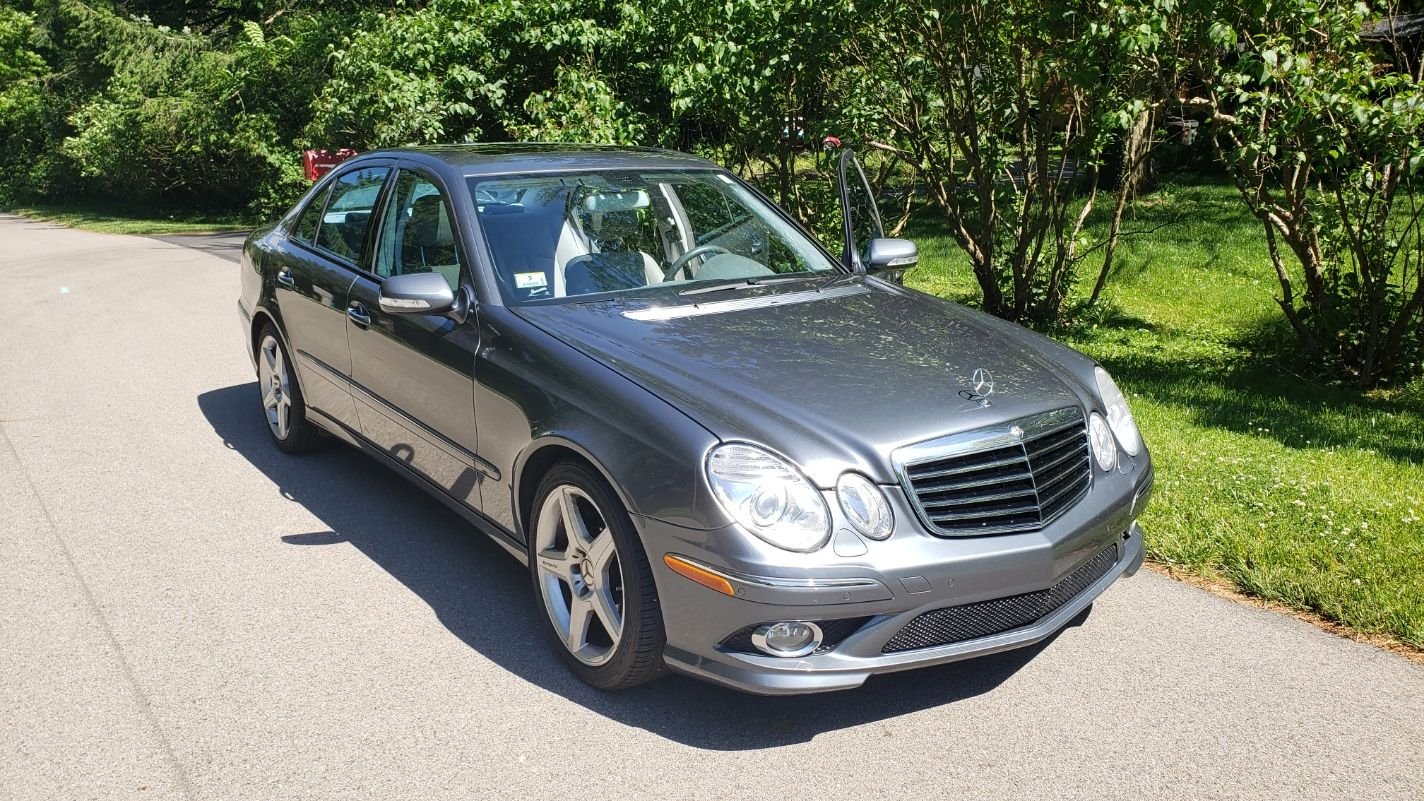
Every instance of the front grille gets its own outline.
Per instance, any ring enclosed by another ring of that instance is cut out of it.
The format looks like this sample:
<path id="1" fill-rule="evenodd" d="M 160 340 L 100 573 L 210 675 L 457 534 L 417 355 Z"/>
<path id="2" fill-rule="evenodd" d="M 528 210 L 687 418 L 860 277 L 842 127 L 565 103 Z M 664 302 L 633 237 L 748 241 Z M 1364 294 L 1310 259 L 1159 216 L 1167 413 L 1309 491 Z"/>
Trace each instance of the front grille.
<path id="1" fill-rule="evenodd" d="M 1036 622 L 1061 607 L 1107 573 L 1118 560 L 1118 548 L 1115 544 L 1072 572 L 1050 588 L 1020 595 L 944 608 L 921 614 L 894 635 L 882 648 L 882 653 L 892 653 L 945 645 L 1007 632 Z"/>
<path id="2" fill-rule="evenodd" d="M 864 617 L 842 619 L 815 621 L 822 631 L 823 639 L 821 644 L 814 653 L 820 654 L 829 652 L 860 628 L 870 618 Z M 761 654 L 752 643 L 752 635 L 761 624 L 753 624 L 742 628 L 724 638 L 720 645 L 725 650 L 737 652 Z"/>
<path id="3" fill-rule="evenodd" d="M 913 455 L 901 468 L 922 517 L 934 533 L 952 536 L 1037 530 L 1051 522 L 1084 496 L 1091 482 L 1091 467 L 1085 421 L 1081 409 L 1068 408 L 1015 420 L 1005 424 L 948 438 L 939 454 L 935 442 L 905 449 Z"/>

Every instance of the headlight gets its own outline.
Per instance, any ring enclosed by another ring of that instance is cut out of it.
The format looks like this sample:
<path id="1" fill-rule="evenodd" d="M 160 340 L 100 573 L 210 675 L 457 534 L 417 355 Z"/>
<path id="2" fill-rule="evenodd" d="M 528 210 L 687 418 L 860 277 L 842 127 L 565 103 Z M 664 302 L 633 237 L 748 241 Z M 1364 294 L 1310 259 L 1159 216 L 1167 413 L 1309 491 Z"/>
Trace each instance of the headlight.
<path id="1" fill-rule="evenodd" d="M 1107 415 L 1107 422 L 1123 451 L 1132 456 L 1137 456 L 1141 449 L 1141 437 L 1124 396 L 1106 370 L 1099 366 L 1095 368 L 1095 375 L 1098 391 Z"/>
<path id="2" fill-rule="evenodd" d="M 893 530 L 893 515 L 889 503 L 881 489 L 868 479 L 856 473 L 844 473 L 838 481 L 836 491 L 839 504 L 847 519 L 859 533 L 876 540 L 883 540 L 889 537 Z"/>
<path id="3" fill-rule="evenodd" d="M 706 467 L 708 478 L 716 498 L 724 510 L 740 524 L 757 536 L 776 546 L 789 550 L 807 552 L 816 550 L 826 542 L 830 533 L 830 512 L 820 492 L 791 463 L 759 447 L 735 443 L 714 447 L 708 458 Z"/>
<path id="4" fill-rule="evenodd" d="M 1117 459 L 1117 444 L 1107 422 L 1098 413 L 1094 412 L 1089 417 L 1089 437 L 1094 457 L 1102 470 L 1110 472 L 1116 467 Z"/>

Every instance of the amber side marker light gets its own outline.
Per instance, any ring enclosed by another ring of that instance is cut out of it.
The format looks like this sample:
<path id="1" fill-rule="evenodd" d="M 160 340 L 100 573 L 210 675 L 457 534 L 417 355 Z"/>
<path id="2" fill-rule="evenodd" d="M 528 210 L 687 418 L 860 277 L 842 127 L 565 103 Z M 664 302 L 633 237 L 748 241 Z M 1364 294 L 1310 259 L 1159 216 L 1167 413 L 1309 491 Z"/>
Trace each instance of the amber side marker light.
<path id="1" fill-rule="evenodd" d="M 672 570 L 682 576 L 700 585 L 729 596 L 735 596 L 734 589 L 727 579 L 720 575 L 673 555 L 669 554 L 664 556 L 664 562 Z"/>

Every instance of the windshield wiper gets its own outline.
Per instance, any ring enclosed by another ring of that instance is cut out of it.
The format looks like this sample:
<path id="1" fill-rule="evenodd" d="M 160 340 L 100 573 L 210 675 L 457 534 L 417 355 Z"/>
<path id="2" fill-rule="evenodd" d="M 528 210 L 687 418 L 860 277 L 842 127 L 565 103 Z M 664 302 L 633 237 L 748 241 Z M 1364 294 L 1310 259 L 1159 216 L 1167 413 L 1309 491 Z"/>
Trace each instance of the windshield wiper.
<path id="1" fill-rule="evenodd" d="M 747 288 L 783 282 L 806 280 L 816 276 L 808 275 L 765 278 L 749 277 L 715 285 L 684 290 L 678 293 L 681 296 L 686 296 Z"/>

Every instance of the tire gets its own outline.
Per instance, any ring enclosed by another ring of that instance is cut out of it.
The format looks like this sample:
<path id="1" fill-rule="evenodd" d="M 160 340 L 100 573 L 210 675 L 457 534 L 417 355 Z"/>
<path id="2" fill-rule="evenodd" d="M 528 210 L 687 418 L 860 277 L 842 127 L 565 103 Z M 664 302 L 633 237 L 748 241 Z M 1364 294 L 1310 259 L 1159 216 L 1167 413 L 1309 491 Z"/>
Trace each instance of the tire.
<path id="1" fill-rule="evenodd" d="M 602 477 L 580 463 L 562 462 L 551 468 L 541 481 L 535 497 L 528 533 L 530 573 L 544 628 L 564 662 L 582 681 L 602 690 L 623 690 L 651 681 L 666 672 L 662 656 L 666 640 L 660 606 L 646 554 L 623 504 Z M 575 509 L 573 527 L 585 533 L 571 535 L 566 509 Z"/>
<path id="2" fill-rule="evenodd" d="M 259 333 L 256 354 L 259 395 L 270 435 L 278 448 L 289 454 L 304 453 L 317 448 L 320 438 L 320 430 L 306 418 L 304 398 L 293 373 L 293 362 L 274 326 L 269 323 Z"/>

